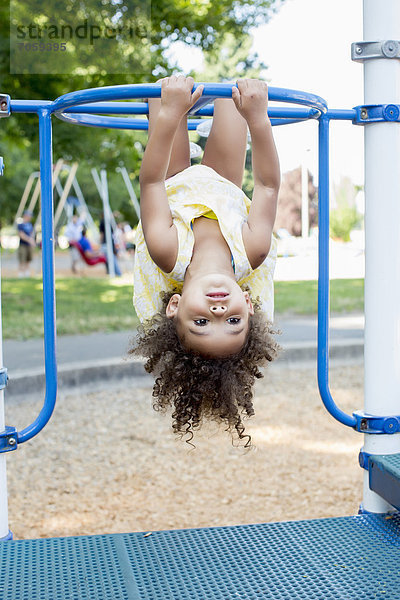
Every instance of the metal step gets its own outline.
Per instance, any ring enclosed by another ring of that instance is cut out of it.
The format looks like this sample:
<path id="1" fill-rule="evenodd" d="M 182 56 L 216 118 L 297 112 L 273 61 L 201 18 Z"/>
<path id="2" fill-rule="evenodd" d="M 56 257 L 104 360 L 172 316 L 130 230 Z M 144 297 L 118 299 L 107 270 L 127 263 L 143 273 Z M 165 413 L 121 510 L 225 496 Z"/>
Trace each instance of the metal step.
<path id="1" fill-rule="evenodd" d="M 0 542 L 0 598 L 13 600 L 275 600 L 371 600 L 377 598 L 400 600 L 400 516 L 396 515 L 366 515 L 305 521 L 209 528 L 75 537 Z"/>
<path id="2" fill-rule="evenodd" d="M 400 511 L 400 454 L 394 454 L 390 455 L 370 455 L 368 459 L 369 481 L 370 489 L 374 491 L 387 501 L 387 502 Z"/>

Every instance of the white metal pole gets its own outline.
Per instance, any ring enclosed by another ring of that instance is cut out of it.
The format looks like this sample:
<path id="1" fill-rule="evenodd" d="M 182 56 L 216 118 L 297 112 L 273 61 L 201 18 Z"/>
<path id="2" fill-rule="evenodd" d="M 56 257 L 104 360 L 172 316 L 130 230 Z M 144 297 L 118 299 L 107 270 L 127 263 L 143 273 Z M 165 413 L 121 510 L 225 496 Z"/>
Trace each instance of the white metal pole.
<path id="1" fill-rule="evenodd" d="M 365 235 L 366 239 L 365 300 L 365 412 L 374 415 L 400 415 L 400 183 L 399 169 L 400 153 L 400 124 L 395 122 L 365 124 Z M 364 60 L 364 104 L 400 104 L 400 60 L 395 57 Z M 364 41 L 400 40 L 400 0 L 364 0 Z M 369 453 L 386 454 L 400 452 L 400 434 L 384 435 L 365 435 L 364 451 Z M 367 472 L 365 476 L 363 508 L 371 512 L 385 512 L 391 508 L 383 499 L 369 489 Z"/>
<path id="2" fill-rule="evenodd" d="M 7 488 L 6 465 L 6 453 L 1 453 L 0 456 L 0 539 L 5 537 L 9 534 L 8 519 L 8 499 Z M 4 396 L 4 390 L 0 390 L 0 431 L 5 432 Z M 1 256 L 0 258 L 0 366 L 3 367 L 2 329 L 1 306 Z"/>
<path id="3" fill-rule="evenodd" d="M 111 211 L 109 203 L 108 189 L 107 178 L 107 173 L 105 169 L 102 169 L 100 172 L 103 206 L 104 218 L 105 232 L 106 250 L 108 266 L 108 269 L 110 277 L 115 277 L 114 255 L 113 250 L 112 238 L 111 215 Z"/>

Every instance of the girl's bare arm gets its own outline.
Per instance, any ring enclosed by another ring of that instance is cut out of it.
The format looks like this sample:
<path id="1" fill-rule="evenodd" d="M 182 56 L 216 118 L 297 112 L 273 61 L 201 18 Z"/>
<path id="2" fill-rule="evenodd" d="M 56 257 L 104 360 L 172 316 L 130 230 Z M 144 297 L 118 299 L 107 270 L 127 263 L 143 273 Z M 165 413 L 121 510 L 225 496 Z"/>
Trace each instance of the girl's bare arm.
<path id="1" fill-rule="evenodd" d="M 173 222 L 165 187 L 165 178 L 169 163 L 171 151 L 175 135 L 182 117 L 201 96 L 202 90 L 200 85 L 192 95 L 193 78 L 173 77 L 162 80 L 161 107 L 159 114 L 145 151 L 140 172 L 141 218 L 144 236 L 149 253 L 155 263 L 165 272 L 170 272 L 175 265 L 178 249 L 178 241 L 177 232 Z"/>
<path id="2" fill-rule="evenodd" d="M 177 232 L 174 226 L 165 188 L 165 175 L 167 171 L 173 141 L 179 122 L 168 117 L 161 109 L 151 136 L 146 147 L 139 175 L 140 189 L 141 219 L 146 244 L 152 260 L 165 272 L 170 272 L 174 266 L 178 249 L 178 243 Z"/>
<path id="3" fill-rule="evenodd" d="M 267 107 L 268 91 L 266 83 L 257 80 L 238 81 L 238 89 L 234 87 L 233 98 L 237 108 L 247 121 L 252 139 L 252 160 L 254 183 L 253 196 L 247 223 L 243 226 L 243 239 L 245 247 L 251 266 L 255 268 L 261 264 L 268 254 L 270 247 L 272 233 L 276 215 L 277 201 L 280 183 L 280 170 L 279 161 L 273 137 L 271 124 L 267 115 Z"/>

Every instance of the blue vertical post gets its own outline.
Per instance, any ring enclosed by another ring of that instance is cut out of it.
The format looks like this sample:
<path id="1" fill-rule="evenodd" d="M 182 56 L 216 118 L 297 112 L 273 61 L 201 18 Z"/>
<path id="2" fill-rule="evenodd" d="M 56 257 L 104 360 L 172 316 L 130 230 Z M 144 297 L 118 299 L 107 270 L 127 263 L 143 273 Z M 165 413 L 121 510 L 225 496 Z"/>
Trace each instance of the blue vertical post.
<path id="1" fill-rule="evenodd" d="M 7 483 L 6 460 L 6 454 L 2 453 L 0 456 L 0 541 L 6 540 L 13 536 L 9 535 L 8 521 L 8 504 Z M 2 322 L 1 286 L 1 254 L 0 257 L 0 368 L 3 372 L 3 378 L 5 379 L 0 388 L 0 432 L 6 431 L 4 404 L 4 390 L 3 386 L 6 382 L 6 372 L 3 367 Z M 3 173 L 3 160 L 0 156 L 0 177 Z"/>
<path id="2" fill-rule="evenodd" d="M 53 202 L 52 169 L 52 145 L 51 112 L 46 108 L 38 109 L 39 124 L 40 169 L 41 187 L 41 210 L 42 244 L 43 296 L 44 322 L 44 346 L 46 381 L 46 388 L 44 404 L 38 416 L 34 422 L 18 434 L 18 442 L 25 442 L 38 433 L 48 422 L 53 412 L 56 400 L 57 390 L 56 336 L 55 289 L 54 254 Z"/>

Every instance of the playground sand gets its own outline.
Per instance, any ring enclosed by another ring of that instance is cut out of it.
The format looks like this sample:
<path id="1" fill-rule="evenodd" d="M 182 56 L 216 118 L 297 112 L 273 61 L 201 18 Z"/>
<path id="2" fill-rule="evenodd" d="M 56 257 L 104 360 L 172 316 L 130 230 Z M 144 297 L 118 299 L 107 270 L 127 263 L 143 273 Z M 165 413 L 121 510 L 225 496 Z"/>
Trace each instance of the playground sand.
<path id="1" fill-rule="evenodd" d="M 255 403 L 256 415 L 246 422 L 246 429 L 252 436 L 255 449 L 248 452 L 232 445 L 228 434 L 215 426 L 204 427 L 195 437 L 196 450 L 174 438 L 170 428 L 170 417 L 154 412 L 151 406 L 151 387 L 136 388 L 134 379 L 130 389 L 111 389 L 92 394 L 66 394 L 61 391 L 53 419 L 43 432 L 8 455 L 9 522 L 16 539 L 225 525 L 347 515 L 357 513 L 362 491 L 362 473 L 357 463 L 358 450 L 362 444 L 361 435 L 335 422 L 323 409 L 317 390 L 315 369 L 273 366 L 264 379 L 257 383 Z M 362 406 L 363 371 L 361 365 L 332 368 L 330 377 L 332 393 L 338 405 L 348 413 Z M 32 421 L 40 409 L 43 400 L 7 404 L 7 423 L 22 428 Z"/>

